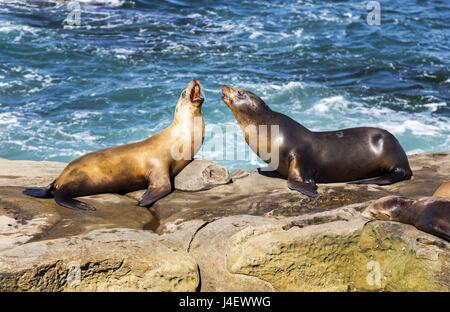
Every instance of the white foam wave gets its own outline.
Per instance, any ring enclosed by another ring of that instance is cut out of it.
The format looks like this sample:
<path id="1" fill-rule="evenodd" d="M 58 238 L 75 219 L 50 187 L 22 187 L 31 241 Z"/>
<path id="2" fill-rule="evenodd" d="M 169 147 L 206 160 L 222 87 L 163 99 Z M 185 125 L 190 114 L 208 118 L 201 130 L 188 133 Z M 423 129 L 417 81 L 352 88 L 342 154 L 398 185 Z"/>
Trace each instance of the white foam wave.
<path id="1" fill-rule="evenodd" d="M 435 102 L 433 103 L 429 103 L 422 105 L 427 108 L 432 112 L 436 112 L 439 108 L 448 106 L 446 102 Z"/>
<path id="2" fill-rule="evenodd" d="M 71 117 L 72 120 L 82 120 L 88 118 L 92 116 L 99 116 L 100 114 L 99 112 L 91 111 L 76 111 L 78 112 L 74 112 Z"/>
<path id="3" fill-rule="evenodd" d="M 171 53 L 188 52 L 192 50 L 191 48 L 185 45 L 176 42 L 170 41 L 167 46 L 162 51 L 165 53 Z M 164 40 L 162 41 L 168 43 L 166 42 L 168 41 Z"/>
<path id="4" fill-rule="evenodd" d="M 65 5 L 72 2 L 77 2 L 81 4 L 103 5 L 108 6 L 115 7 L 123 5 L 125 2 L 125 0 L 71 0 L 73 1 L 68 0 L 64 1 L 58 0 L 43 0 L 43 2 L 56 3 L 56 4 Z M 18 3 L 30 5 L 34 1 L 26 0 L 4 0 L 5 2 L 12 3 Z"/>
<path id="5" fill-rule="evenodd" d="M 259 94 L 263 96 L 271 96 L 275 94 L 281 94 L 287 92 L 291 92 L 300 89 L 304 89 L 304 84 L 299 81 L 289 81 L 288 83 L 284 84 L 259 83 L 242 83 L 238 85 L 245 89 L 249 89 L 253 90 Z"/>
<path id="6" fill-rule="evenodd" d="M 306 114 L 315 116 L 321 119 L 326 118 L 341 125 L 353 127 L 367 125 L 383 128 L 391 132 L 396 135 L 404 135 L 410 132 L 413 136 L 422 137 L 444 137 L 450 135 L 450 120 L 444 117 L 438 118 L 434 118 L 429 114 L 446 103 L 430 103 L 430 112 L 424 112 L 412 113 L 408 112 L 396 111 L 386 107 L 369 107 L 363 103 L 351 102 L 345 99 L 344 96 L 339 95 L 322 99 L 313 104 L 310 108 L 306 110 Z"/>
<path id="7" fill-rule="evenodd" d="M 311 107 L 310 111 L 315 112 L 320 114 L 327 113 L 333 110 L 338 110 L 347 109 L 348 107 L 348 102 L 341 96 L 333 96 L 328 98 L 322 99 L 317 102 Z"/>
<path id="8" fill-rule="evenodd" d="M 18 24 L 8 21 L 0 21 L 0 33 L 4 33 L 8 34 L 13 32 L 26 33 L 30 33 L 34 35 L 35 35 L 40 31 L 36 28 L 31 26 L 26 25 Z"/>
<path id="9" fill-rule="evenodd" d="M 125 1 L 123 0 L 76 0 L 77 2 L 84 3 L 102 5 L 106 5 L 116 7 L 114 6 L 119 6 L 123 5 Z"/>
<path id="10" fill-rule="evenodd" d="M 0 82 L 0 86 L 5 90 L 12 88 L 20 87 L 20 89 L 14 92 L 25 93 L 30 94 L 38 92 L 54 84 L 54 78 L 49 75 L 37 70 L 30 68 L 26 68 L 19 66 L 10 68 L 10 71 L 14 73 L 14 76 L 19 76 L 18 79 L 7 81 L 9 82 Z"/>
<path id="11" fill-rule="evenodd" d="M 126 59 L 135 52 L 135 51 L 131 49 L 121 48 L 114 48 L 116 49 L 112 49 L 112 51 L 114 54 L 116 58 L 124 60 Z"/>
<path id="12" fill-rule="evenodd" d="M 418 136 L 438 136 L 442 132 L 441 128 L 432 124 L 416 120 L 406 120 L 398 122 L 380 122 L 381 127 L 393 133 L 398 135 L 403 134 L 409 130 L 413 135 Z"/>
<path id="13" fill-rule="evenodd" d="M 16 115 L 10 112 L 3 112 L 5 113 L 0 113 L 0 125 L 18 125 L 19 123 L 19 117 Z"/>

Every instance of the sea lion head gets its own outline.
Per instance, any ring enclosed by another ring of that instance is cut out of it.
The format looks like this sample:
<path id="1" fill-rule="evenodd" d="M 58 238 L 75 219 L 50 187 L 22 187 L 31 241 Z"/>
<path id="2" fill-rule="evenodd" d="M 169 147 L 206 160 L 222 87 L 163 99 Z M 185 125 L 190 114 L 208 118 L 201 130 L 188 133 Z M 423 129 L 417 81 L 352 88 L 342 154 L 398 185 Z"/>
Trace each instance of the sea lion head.
<path id="1" fill-rule="evenodd" d="M 189 107 L 196 108 L 200 108 L 203 103 L 205 99 L 204 91 L 202 86 L 198 80 L 191 80 L 188 85 L 186 89 L 181 92 L 177 105 L 187 106 Z"/>
<path id="2" fill-rule="evenodd" d="M 413 200 L 404 197 L 398 196 L 387 196 L 377 200 L 371 204 L 363 211 L 362 215 L 367 218 L 373 220 L 394 221 L 398 221 L 400 222 L 405 221 L 406 215 L 408 212 L 408 208 L 413 202 Z"/>
<path id="3" fill-rule="evenodd" d="M 228 106 L 235 115 L 241 115 L 239 114 L 250 115 L 254 115 L 265 111 L 269 108 L 262 99 L 253 93 L 239 88 L 227 85 L 223 85 L 221 88 L 223 94 L 222 99 L 224 103 Z"/>

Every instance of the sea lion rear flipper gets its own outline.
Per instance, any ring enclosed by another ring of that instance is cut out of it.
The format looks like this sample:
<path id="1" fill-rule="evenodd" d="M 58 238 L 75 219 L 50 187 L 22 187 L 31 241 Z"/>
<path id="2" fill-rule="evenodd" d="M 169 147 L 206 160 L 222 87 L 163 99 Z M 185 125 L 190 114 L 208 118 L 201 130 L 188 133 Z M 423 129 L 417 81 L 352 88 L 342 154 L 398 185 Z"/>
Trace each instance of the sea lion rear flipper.
<path id="1" fill-rule="evenodd" d="M 381 176 L 372 178 L 365 179 L 347 182 L 350 184 L 369 184 L 384 185 L 388 185 L 405 180 L 411 179 L 412 173 L 410 170 L 406 170 L 402 168 L 396 168 L 391 172 L 387 173 Z"/>
<path id="2" fill-rule="evenodd" d="M 52 198 L 53 196 L 52 192 L 47 188 L 27 188 L 23 190 L 23 194 L 34 197 L 41 198 Z"/>
<path id="3" fill-rule="evenodd" d="M 52 183 L 46 187 L 38 188 L 26 188 L 23 190 L 23 194 L 30 196 L 41 198 L 53 198 L 54 183 Z"/>
<path id="4" fill-rule="evenodd" d="M 86 203 L 73 199 L 74 198 L 65 197 L 61 195 L 56 193 L 54 198 L 55 202 L 61 206 L 71 209 L 89 211 L 95 211 L 96 209 L 95 207 Z"/>
<path id="5" fill-rule="evenodd" d="M 314 197 L 318 196 L 317 187 L 313 178 L 303 174 L 300 168 L 300 163 L 294 155 L 289 164 L 288 177 L 288 182 L 287 182 L 289 189 L 297 191 L 309 197 Z"/>
<path id="6" fill-rule="evenodd" d="M 139 202 L 139 206 L 145 207 L 151 205 L 157 201 L 170 193 L 172 189 L 170 179 L 167 175 L 167 177 L 151 178 L 150 176 L 150 183 L 146 191 Z"/>

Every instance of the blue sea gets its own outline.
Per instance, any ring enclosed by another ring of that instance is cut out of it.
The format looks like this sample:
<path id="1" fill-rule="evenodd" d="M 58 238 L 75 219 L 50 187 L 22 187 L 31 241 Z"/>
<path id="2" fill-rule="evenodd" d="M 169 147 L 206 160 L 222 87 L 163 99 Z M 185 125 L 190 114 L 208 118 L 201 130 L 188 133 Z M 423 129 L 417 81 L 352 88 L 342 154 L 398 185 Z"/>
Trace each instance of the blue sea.
<path id="1" fill-rule="evenodd" d="M 288 115 L 312 130 L 328 130 L 359 126 L 373 126 L 385 128 L 395 134 L 408 154 L 429 151 L 450 151 L 450 0 L 380 1 L 380 25 L 369 24 L 367 1 L 266 1 L 208 0 L 191 2 L 182 0 L 159 1 L 79 0 L 79 25 L 69 25 L 66 19 L 75 8 L 62 1 L 7 1 L 0 1 L 0 158 L 69 161 L 87 152 L 110 146 L 142 140 L 170 124 L 179 94 L 191 79 L 199 79 L 205 87 L 206 95 L 203 111 L 208 128 L 205 146 L 217 140 L 209 130 L 236 126 L 235 118 L 221 100 L 220 85 L 225 83 L 242 87 L 260 95 L 271 108 Z M 199 156 L 220 162 L 231 168 L 250 168 L 258 164 L 241 159 L 224 159 L 221 150 L 207 148 Z M 226 145 L 225 150 L 244 148 L 245 144 L 240 133 L 234 146 Z"/>

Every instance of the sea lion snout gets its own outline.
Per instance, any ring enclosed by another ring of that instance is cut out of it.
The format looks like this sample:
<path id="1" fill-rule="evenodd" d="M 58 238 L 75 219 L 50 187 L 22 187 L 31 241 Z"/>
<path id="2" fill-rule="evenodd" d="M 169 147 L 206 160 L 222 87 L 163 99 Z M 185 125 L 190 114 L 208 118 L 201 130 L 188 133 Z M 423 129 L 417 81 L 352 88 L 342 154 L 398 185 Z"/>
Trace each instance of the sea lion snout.
<path id="1" fill-rule="evenodd" d="M 254 116 L 258 115 L 262 113 L 268 112 L 268 108 L 264 101 L 259 97 L 253 93 L 249 91 L 236 87 L 228 85 L 222 85 L 221 89 L 223 94 L 222 99 L 225 104 L 229 107 L 234 114 Z M 238 121 L 241 118 L 237 117 Z"/>
<path id="2" fill-rule="evenodd" d="M 234 88 L 228 85 L 222 85 L 221 88 L 221 90 L 223 94 L 222 98 L 223 102 L 229 106 L 233 105 L 234 92 Z"/>
<path id="3" fill-rule="evenodd" d="M 370 205 L 362 212 L 362 216 L 368 219 L 373 220 L 382 220 L 386 221 L 387 220 L 391 220 L 391 216 L 392 217 L 390 212 L 386 207 L 385 201 L 383 200 L 382 202 L 378 201 L 375 202 Z"/>
<path id="4" fill-rule="evenodd" d="M 231 107 L 232 106 L 237 106 L 235 107 L 242 106 L 251 105 L 252 101 L 251 97 L 252 93 L 242 89 L 235 87 L 227 85 L 222 85 L 221 89 L 223 94 L 222 99 L 224 103 Z"/>
<path id="5" fill-rule="evenodd" d="M 407 219 L 404 215 L 410 205 L 411 206 L 413 204 L 413 200 L 399 196 L 391 195 L 389 196 L 383 197 L 377 200 L 371 204 L 363 211 L 362 215 L 369 219 L 397 221 L 402 221 L 399 219 Z"/>

